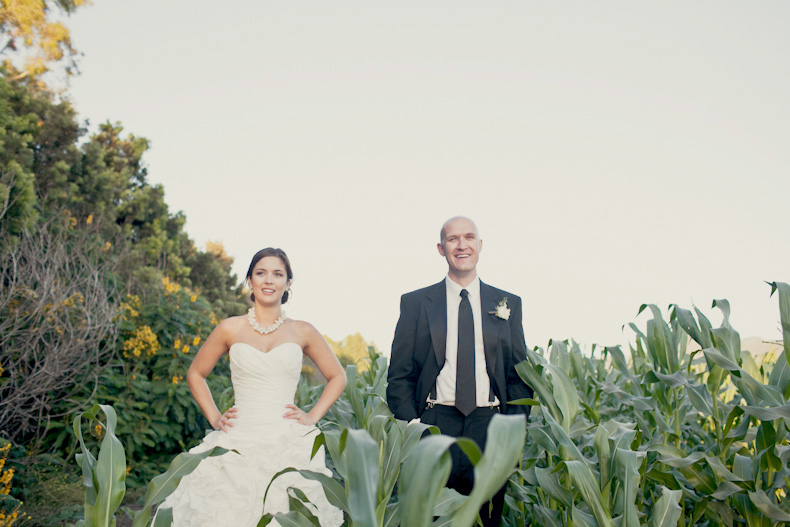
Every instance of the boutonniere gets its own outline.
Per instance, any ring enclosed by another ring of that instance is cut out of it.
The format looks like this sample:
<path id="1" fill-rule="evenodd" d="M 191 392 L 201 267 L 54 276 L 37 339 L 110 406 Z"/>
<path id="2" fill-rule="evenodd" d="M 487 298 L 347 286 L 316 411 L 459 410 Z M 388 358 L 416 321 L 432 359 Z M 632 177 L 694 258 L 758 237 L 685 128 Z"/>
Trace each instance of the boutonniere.
<path id="1" fill-rule="evenodd" d="M 496 307 L 494 311 L 488 313 L 494 315 L 499 318 L 505 320 L 509 320 L 510 314 L 510 310 L 507 305 L 507 297 L 504 297 L 499 303 Z"/>

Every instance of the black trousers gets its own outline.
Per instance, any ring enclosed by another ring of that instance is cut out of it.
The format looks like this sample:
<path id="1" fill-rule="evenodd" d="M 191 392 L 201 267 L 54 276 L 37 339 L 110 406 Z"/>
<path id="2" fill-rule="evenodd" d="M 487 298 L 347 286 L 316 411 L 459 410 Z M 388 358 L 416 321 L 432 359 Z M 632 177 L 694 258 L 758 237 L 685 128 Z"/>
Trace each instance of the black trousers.
<path id="1" fill-rule="evenodd" d="M 420 419 L 421 423 L 437 426 L 443 434 L 455 437 L 466 437 L 472 439 L 483 450 L 486 444 L 488 426 L 493 416 L 498 412 L 498 408 L 479 407 L 466 417 L 454 407 L 439 405 L 435 405 L 425 409 Z M 447 485 L 462 494 L 469 495 L 474 485 L 474 466 L 465 454 L 454 444 L 450 450 L 452 461 L 452 469 Z M 499 527 L 503 508 L 506 484 L 492 497 L 492 507 L 487 503 L 480 509 L 480 515 L 485 527 Z"/>

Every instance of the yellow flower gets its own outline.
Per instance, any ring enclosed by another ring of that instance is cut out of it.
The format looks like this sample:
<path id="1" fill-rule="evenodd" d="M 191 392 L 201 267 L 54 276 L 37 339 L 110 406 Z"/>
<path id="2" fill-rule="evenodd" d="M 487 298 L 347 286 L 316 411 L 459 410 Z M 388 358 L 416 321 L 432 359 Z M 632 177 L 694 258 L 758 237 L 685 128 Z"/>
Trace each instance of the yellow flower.
<path id="1" fill-rule="evenodd" d="M 175 342 L 174 343 L 174 348 L 177 349 L 181 348 L 181 342 L 180 338 L 176 338 Z"/>
<path id="2" fill-rule="evenodd" d="M 163 277 L 162 282 L 165 288 L 166 296 L 171 294 L 176 293 L 180 290 L 180 285 L 174 282 L 167 277 Z"/>
<path id="3" fill-rule="evenodd" d="M 183 353 L 188 353 L 190 349 L 188 345 L 185 345 L 182 350 Z"/>
<path id="4" fill-rule="evenodd" d="M 105 244 L 104 249 L 105 252 L 109 250 L 112 246 L 110 242 L 108 240 Z"/>
<path id="5" fill-rule="evenodd" d="M 86 219 L 86 224 L 92 224 L 93 219 L 93 215 L 91 213 Z"/>
<path id="6" fill-rule="evenodd" d="M 194 346 L 198 346 L 201 340 L 199 336 L 197 336 L 193 339 L 192 344 Z"/>
<path id="7" fill-rule="evenodd" d="M 134 336 L 123 343 L 123 350 L 126 352 L 131 352 L 135 357 L 139 357 L 144 351 L 147 356 L 155 355 L 161 347 L 158 341 L 157 335 L 153 332 L 149 326 L 140 326 L 137 330 Z"/>
<path id="8" fill-rule="evenodd" d="M 190 298 L 190 302 L 195 302 L 197 298 L 197 294 L 192 294 Z"/>
<path id="9" fill-rule="evenodd" d="M 101 424 L 96 424 L 94 428 L 94 432 L 97 437 L 101 438 L 103 433 L 103 429 Z"/>
<path id="10" fill-rule="evenodd" d="M 172 378 L 172 383 L 174 384 L 178 384 L 179 380 L 178 376 L 174 375 Z"/>

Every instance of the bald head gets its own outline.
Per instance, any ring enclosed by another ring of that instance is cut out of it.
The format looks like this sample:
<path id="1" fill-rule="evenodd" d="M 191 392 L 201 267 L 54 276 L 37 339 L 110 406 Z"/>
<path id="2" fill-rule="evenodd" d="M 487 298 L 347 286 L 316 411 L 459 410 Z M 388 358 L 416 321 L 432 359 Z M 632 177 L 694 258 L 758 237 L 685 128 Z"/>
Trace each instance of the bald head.
<path id="1" fill-rule="evenodd" d="M 445 221 L 440 233 L 440 241 L 437 245 L 438 253 L 447 260 L 449 278 L 464 288 L 476 278 L 476 267 L 482 247 L 482 241 L 479 237 L 476 225 L 470 218 L 458 216 Z"/>
<path id="2" fill-rule="evenodd" d="M 451 225 L 460 224 L 467 224 L 479 239 L 479 233 L 476 225 L 473 220 L 467 217 L 463 216 L 457 216 L 449 219 L 444 223 L 440 231 L 440 243 L 444 242 L 448 229 Z"/>

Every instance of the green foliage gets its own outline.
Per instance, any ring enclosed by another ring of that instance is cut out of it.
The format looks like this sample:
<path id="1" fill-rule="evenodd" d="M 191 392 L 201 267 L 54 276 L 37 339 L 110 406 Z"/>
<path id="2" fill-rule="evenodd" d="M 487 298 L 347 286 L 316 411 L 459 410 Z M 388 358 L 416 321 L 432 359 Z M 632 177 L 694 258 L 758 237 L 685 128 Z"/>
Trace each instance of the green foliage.
<path id="1" fill-rule="evenodd" d="M 788 387 L 790 383 L 785 353 L 775 363 L 758 368 L 729 322 L 730 306 L 725 299 L 712 304 L 722 312 L 723 323 L 716 329 L 699 309 L 692 312 L 673 305 L 667 321 L 655 305 L 641 306 L 651 314 L 644 331 L 632 323 L 636 338 L 628 365 L 620 348 L 604 348 L 600 358 L 583 356 L 576 343 L 552 342 L 547 355 L 542 349 L 528 353 L 528 360 L 518 366 L 519 375 L 534 389 L 537 407 L 533 410 L 528 432 L 531 439 L 506 497 L 508 524 L 573 525 L 700 525 L 786 525 L 790 518 L 786 500 L 790 474 Z M 780 306 L 790 305 L 790 287 L 776 282 L 772 289 L 779 290 Z M 701 348 L 690 352 L 690 338 Z"/>
<path id="2" fill-rule="evenodd" d="M 438 428 L 418 423 L 409 423 L 393 418 L 385 403 L 387 360 L 370 347 L 368 351 L 368 363 L 363 367 L 348 366 L 346 370 L 348 382 L 344 395 L 333 407 L 314 449 L 325 446 L 338 477 L 334 479 L 322 474 L 304 470 L 297 470 L 303 477 L 321 482 L 330 503 L 344 511 L 352 525 L 369 527 L 431 525 L 435 516 L 441 516 L 440 522 L 456 526 L 470 526 L 474 524 L 479 510 L 507 480 L 517 463 L 524 448 L 525 424 L 523 417 L 511 416 L 497 416 L 492 423 L 485 452 L 481 454 L 477 446 L 468 439 L 439 436 L 419 441 L 425 433 L 438 434 Z M 470 457 L 475 465 L 475 486 L 470 496 L 466 497 L 443 487 L 449 474 L 449 446 L 457 443 Z M 311 525 L 310 514 L 306 514 L 307 497 L 293 496 L 290 513 L 284 514 L 266 514 L 259 525 L 268 525 L 272 519 L 296 525 Z M 294 471 L 291 467 L 274 476 Z M 401 496 L 395 494 L 396 484 Z"/>
<path id="3" fill-rule="evenodd" d="M 124 132 L 120 124 L 103 123 L 95 134 L 85 140 L 70 103 L 59 100 L 35 84 L 11 80 L 7 70 L 0 70 L 0 254 L 4 277 L 0 286 L 0 334 L 5 345 L 0 348 L 0 363 L 6 371 L 0 375 L 0 424 L 20 442 L 38 441 L 32 453 L 60 451 L 69 441 L 68 429 L 74 399 L 89 399 L 99 392 L 109 400 L 120 400 L 139 411 L 139 444 L 126 443 L 131 453 L 163 447 L 165 454 L 181 447 L 174 438 L 194 438 L 200 421 L 183 385 L 173 391 L 164 380 L 183 375 L 189 354 L 144 359 L 145 367 L 132 364 L 123 347 L 145 326 L 159 325 L 154 330 L 161 346 L 172 346 L 180 334 L 183 339 L 205 334 L 186 327 L 210 319 L 212 311 L 219 318 L 245 310 L 228 257 L 220 244 L 210 244 L 206 251 L 198 250 L 184 231 L 185 216 L 169 212 L 162 187 L 149 185 L 143 159 L 149 141 Z M 175 402 L 174 409 L 161 412 L 168 419 L 192 423 L 187 434 L 165 433 L 163 446 L 156 443 L 171 425 L 142 419 L 148 402 Z M 85 320 L 107 322 L 95 328 L 86 322 L 81 330 L 75 313 L 70 332 L 61 327 L 63 302 L 84 298 Z M 150 320 L 131 325 L 115 312 L 126 292 L 141 299 L 141 316 Z M 163 300 L 162 281 L 166 278 L 173 284 L 190 290 L 189 301 Z M 47 386 L 41 385 L 38 366 L 47 363 Z M 36 274 L 29 272 L 29 262 L 50 265 Z M 91 302 L 99 284 L 106 290 L 98 304 Z M 127 401 L 127 393 L 147 395 L 134 403 Z M 90 269 L 91 281 L 82 280 L 81 270 Z M 38 407 L 16 399 L 26 394 Z M 106 307 L 97 319 L 96 304 Z M 55 370 L 48 361 L 61 357 Z M 90 339 L 76 330 L 94 332 Z M 68 289 L 70 300 L 58 295 Z M 67 360 L 69 353 L 81 360 Z M 39 387 L 40 397 L 30 390 Z"/>
<path id="4" fill-rule="evenodd" d="M 199 347 L 217 321 L 204 299 L 168 280 L 163 280 L 153 292 L 149 292 L 149 302 L 143 306 L 139 298 L 130 295 L 121 305 L 120 322 L 120 356 L 106 367 L 102 382 L 94 391 L 93 399 L 110 402 L 123 417 L 117 428 L 131 463 L 129 477 L 133 486 L 138 486 L 152 477 L 166 460 L 197 443 L 203 436 L 208 425 L 191 396 L 185 381 L 186 372 Z M 207 381 L 213 394 L 220 395 L 230 386 L 229 362 L 223 358 Z M 53 426 L 61 434 L 69 434 L 68 430 Z M 61 437 L 52 437 L 52 442 L 63 441 Z M 89 398 L 91 392 L 85 392 L 84 397 Z"/>

